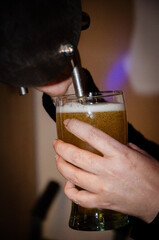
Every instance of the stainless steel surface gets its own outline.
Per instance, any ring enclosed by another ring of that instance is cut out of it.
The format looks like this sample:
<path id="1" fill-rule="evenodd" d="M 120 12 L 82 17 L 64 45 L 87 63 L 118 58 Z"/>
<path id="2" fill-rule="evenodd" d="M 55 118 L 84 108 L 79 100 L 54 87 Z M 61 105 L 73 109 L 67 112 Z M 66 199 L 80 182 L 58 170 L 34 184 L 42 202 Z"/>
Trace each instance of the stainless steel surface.
<path id="1" fill-rule="evenodd" d="M 28 88 L 26 88 L 22 86 L 22 87 L 19 88 L 19 95 L 23 96 L 27 94 L 28 92 Z"/>
<path id="2" fill-rule="evenodd" d="M 62 53 L 66 55 L 66 56 L 70 56 L 73 55 L 73 58 L 71 60 L 72 70 L 73 68 L 72 73 L 73 83 L 75 91 L 76 96 L 80 98 L 80 97 L 84 96 L 84 93 L 82 85 L 82 69 L 80 63 L 78 51 L 77 49 L 74 49 L 73 45 L 70 44 L 60 45 L 59 53 Z"/>

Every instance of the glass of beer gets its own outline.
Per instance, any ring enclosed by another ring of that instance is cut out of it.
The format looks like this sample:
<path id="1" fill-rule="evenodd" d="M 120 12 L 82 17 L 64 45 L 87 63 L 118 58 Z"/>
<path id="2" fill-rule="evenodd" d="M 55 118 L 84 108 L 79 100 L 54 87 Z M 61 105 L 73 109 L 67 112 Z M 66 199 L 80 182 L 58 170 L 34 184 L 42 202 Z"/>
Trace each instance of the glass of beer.
<path id="1" fill-rule="evenodd" d="M 90 92 L 86 97 L 78 98 L 74 95 L 66 95 L 55 99 L 56 111 L 56 122 L 58 138 L 68 143 L 70 143 L 80 148 L 97 154 L 102 156 L 102 154 L 88 144 L 89 143 L 84 142 L 69 132 L 65 127 L 63 123 L 65 119 L 69 119 L 74 118 L 90 124 L 101 130 L 125 145 L 127 142 L 127 123 L 125 106 L 122 91 L 108 91 L 106 92 L 102 92 L 94 93 Z M 69 223 L 69 225 L 72 229 L 90 231 L 101 231 L 120 228 L 128 224 L 128 216 L 121 213 L 110 210 L 98 208 L 84 208 L 72 202 L 72 208 Z M 81 189 L 77 187 L 79 190 Z"/>

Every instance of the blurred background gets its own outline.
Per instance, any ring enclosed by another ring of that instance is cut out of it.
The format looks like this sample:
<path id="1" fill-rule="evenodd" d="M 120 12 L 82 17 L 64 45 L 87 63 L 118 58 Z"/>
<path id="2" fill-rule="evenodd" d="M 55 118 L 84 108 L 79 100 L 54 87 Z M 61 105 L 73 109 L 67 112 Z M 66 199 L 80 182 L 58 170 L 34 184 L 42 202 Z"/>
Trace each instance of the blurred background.
<path id="1" fill-rule="evenodd" d="M 65 197 L 63 192 L 64 180 L 56 170 L 54 158 L 55 154 L 52 147 L 52 142 L 56 137 L 56 125 L 46 113 L 42 106 L 42 93 L 29 88 L 29 94 L 23 97 L 18 96 L 18 90 L 14 88 L 0 83 L 0 131 L 1 135 L 0 150 L 0 237 L 2 240 L 21 239 L 25 240 L 30 239 L 30 234 L 32 227 L 32 220 L 34 219 L 35 207 L 38 197 L 42 195 L 50 182 L 54 181 L 59 183 L 60 189 L 55 199 L 49 206 L 47 213 L 43 219 L 41 227 L 43 238 L 53 240 L 73 240 L 71 239 L 84 240 L 113 240 L 113 231 L 99 232 L 82 232 L 71 230 L 68 226 L 68 222 L 71 205 L 70 201 Z M 159 2 L 156 0 L 123 0 L 117 1 L 97 0 L 82 0 L 82 5 L 83 11 L 87 12 L 91 18 L 91 24 L 89 29 L 81 33 L 79 45 L 79 49 L 81 56 L 82 65 L 90 71 L 96 84 L 100 90 L 115 90 L 119 89 L 124 91 L 127 110 L 128 121 L 147 138 L 159 144 L 159 69 L 158 65 L 159 59 L 159 33 L 158 29 L 159 19 Z M 72 88 L 68 91 L 72 92 Z"/>

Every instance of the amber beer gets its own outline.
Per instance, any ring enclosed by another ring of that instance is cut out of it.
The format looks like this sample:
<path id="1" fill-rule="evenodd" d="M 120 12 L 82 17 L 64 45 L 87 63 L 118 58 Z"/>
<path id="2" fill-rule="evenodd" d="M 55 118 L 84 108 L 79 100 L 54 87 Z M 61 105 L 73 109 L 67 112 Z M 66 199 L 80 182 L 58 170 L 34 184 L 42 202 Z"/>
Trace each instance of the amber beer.
<path id="1" fill-rule="evenodd" d="M 127 140 L 127 128 L 126 113 L 124 104 L 121 96 L 120 97 L 120 102 L 117 96 L 123 94 L 120 92 L 116 92 L 108 93 L 102 93 L 105 97 L 101 99 L 101 94 L 98 96 L 83 99 L 79 101 L 75 96 L 64 97 L 56 101 L 56 117 L 57 131 L 59 139 L 72 144 L 78 147 L 92 152 L 97 154 L 102 155 L 102 154 L 90 146 L 88 143 L 84 142 L 66 130 L 66 129 L 63 123 L 65 119 L 75 118 L 88 123 L 96 127 L 105 132 L 114 138 L 122 143 L 126 144 Z M 69 225 L 72 229 L 91 231 L 100 231 L 119 228 L 127 224 L 128 220 L 127 216 L 117 212 L 109 210 L 103 209 L 98 209 L 84 208 L 72 202 L 72 209 L 70 218 Z M 94 102 L 94 98 L 96 99 Z"/>

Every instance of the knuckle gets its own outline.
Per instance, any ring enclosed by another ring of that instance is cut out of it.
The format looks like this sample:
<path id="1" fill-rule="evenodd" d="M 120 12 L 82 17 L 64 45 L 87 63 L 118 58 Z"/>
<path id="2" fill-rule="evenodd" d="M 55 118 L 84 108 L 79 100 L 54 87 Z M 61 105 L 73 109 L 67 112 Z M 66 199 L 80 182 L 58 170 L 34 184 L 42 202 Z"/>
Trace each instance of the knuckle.
<path id="1" fill-rule="evenodd" d="M 80 155 L 79 151 L 75 150 L 73 151 L 72 152 L 72 158 L 73 162 L 77 162 L 80 156 Z"/>
<path id="2" fill-rule="evenodd" d="M 68 178 L 69 181 L 76 185 L 80 185 L 79 184 L 80 179 L 77 172 L 77 169 L 75 173 L 74 170 L 72 173 Z"/>
<path id="3" fill-rule="evenodd" d="M 75 198 L 74 194 L 70 193 L 72 192 L 70 191 L 65 187 L 64 190 L 64 192 L 68 199 L 69 199 L 74 202 L 75 202 L 74 198 Z"/>
<path id="4" fill-rule="evenodd" d="M 65 184 L 64 191 L 65 195 L 70 199 L 70 195 L 66 186 Z"/>
<path id="5" fill-rule="evenodd" d="M 92 126 L 91 125 L 88 135 L 88 139 L 92 140 L 93 139 L 94 141 L 97 137 L 97 132 L 96 128 L 95 128 Z"/>
<path id="6" fill-rule="evenodd" d="M 79 186 L 80 179 L 77 173 L 74 173 L 73 178 L 74 184 L 78 186 Z"/>
<path id="7" fill-rule="evenodd" d="M 82 195 L 83 191 L 82 189 L 81 191 L 79 191 L 76 197 L 76 202 L 78 202 L 78 206 L 79 205 L 83 207 L 88 207 L 88 203 L 86 198 L 83 198 L 83 193 Z"/>
<path id="8" fill-rule="evenodd" d="M 109 190 L 109 187 L 107 182 L 107 185 L 100 184 L 98 191 L 98 195 L 102 197 L 107 194 L 108 194 Z"/>
<path id="9" fill-rule="evenodd" d="M 71 155 L 72 161 L 72 162 L 78 165 L 78 162 L 83 159 L 83 150 L 79 149 L 74 149 L 71 154 L 72 156 Z"/>
<path id="10" fill-rule="evenodd" d="M 60 156 L 57 161 L 56 159 L 56 166 L 59 172 L 62 172 L 62 163 L 61 165 L 62 158 Z"/>

